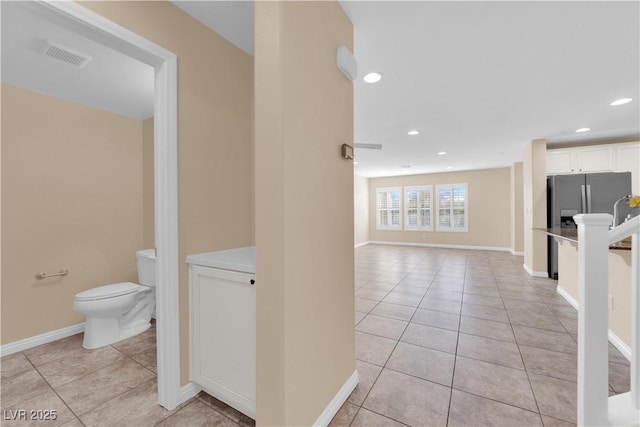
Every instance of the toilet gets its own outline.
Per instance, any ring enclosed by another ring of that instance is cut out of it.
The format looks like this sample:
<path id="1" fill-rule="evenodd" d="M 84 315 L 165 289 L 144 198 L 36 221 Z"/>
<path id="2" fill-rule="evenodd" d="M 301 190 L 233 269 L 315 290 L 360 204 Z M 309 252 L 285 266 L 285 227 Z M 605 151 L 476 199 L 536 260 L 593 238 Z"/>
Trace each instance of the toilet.
<path id="1" fill-rule="evenodd" d="M 140 284 L 125 282 L 106 285 L 84 291 L 75 295 L 73 309 L 86 316 L 83 345 L 84 349 L 93 349 L 115 343 L 143 332 L 151 326 L 150 319 L 155 313 L 155 249 L 149 249 L 136 251 L 138 278 Z"/>

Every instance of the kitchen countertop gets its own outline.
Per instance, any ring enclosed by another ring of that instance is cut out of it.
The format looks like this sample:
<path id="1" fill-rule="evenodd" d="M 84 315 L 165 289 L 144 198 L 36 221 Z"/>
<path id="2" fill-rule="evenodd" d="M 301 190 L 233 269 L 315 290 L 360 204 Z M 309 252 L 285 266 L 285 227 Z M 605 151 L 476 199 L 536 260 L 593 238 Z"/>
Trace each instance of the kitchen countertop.
<path id="1" fill-rule="evenodd" d="M 243 247 L 232 249 L 196 254 L 187 256 L 186 260 L 189 264 L 240 272 L 255 274 L 256 266 L 256 254 L 255 247 Z"/>
<path id="2" fill-rule="evenodd" d="M 534 228 L 533 230 L 541 232 L 553 237 L 565 240 L 576 243 L 578 242 L 578 237 L 577 228 Z M 621 241 L 613 244 L 609 246 L 609 249 L 624 250 L 631 250 L 631 241 Z"/>

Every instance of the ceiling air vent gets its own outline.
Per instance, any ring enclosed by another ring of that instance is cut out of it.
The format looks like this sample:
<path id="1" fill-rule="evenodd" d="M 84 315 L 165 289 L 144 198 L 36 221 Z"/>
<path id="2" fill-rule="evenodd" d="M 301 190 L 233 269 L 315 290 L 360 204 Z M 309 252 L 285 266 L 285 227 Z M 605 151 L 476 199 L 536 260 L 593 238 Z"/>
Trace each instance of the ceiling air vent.
<path id="1" fill-rule="evenodd" d="M 44 55 L 51 57 L 60 61 L 80 67 L 85 66 L 92 58 L 89 56 L 60 45 L 54 43 L 50 41 L 46 41 L 42 51 Z"/>

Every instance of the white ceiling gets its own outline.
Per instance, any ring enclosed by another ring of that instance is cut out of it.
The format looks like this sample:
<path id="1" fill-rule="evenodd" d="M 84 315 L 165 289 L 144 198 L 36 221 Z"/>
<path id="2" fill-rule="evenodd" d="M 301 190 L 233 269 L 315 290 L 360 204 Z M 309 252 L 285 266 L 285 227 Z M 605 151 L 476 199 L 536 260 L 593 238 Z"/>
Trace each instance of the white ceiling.
<path id="1" fill-rule="evenodd" d="M 180 0 L 171 2 L 196 19 L 200 21 L 229 41 L 250 55 L 254 55 L 254 2 L 246 0 L 220 1 L 219 0 L 209 1 L 188 1 Z"/>
<path id="2" fill-rule="evenodd" d="M 382 81 L 372 85 L 359 80 L 355 84 L 355 142 L 384 144 L 382 151 L 356 150 L 356 172 L 366 176 L 380 176 L 508 166 L 522 159 L 522 146 L 534 138 L 545 138 L 551 143 L 636 136 L 640 133 L 639 108 L 640 20 L 638 2 L 369 2 L 343 1 L 342 5 L 355 26 L 355 51 L 361 76 L 370 71 L 383 73 Z M 623 97 L 635 98 L 632 103 L 616 107 L 608 106 L 612 101 Z M 575 129 L 590 126 L 591 132 L 576 135 Z M 416 128 L 422 133 L 412 137 L 406 133 Z"/>
<path id="3" fill-rule="evenodd" d="M 355 143 L 383 144 L 382 151 L 356 149 L 356 173 L 369 177 L 449 171 L 507 166 L 522 159 L 523 144 L 535 138 L 546 138 L 551 144 L 632 137 L 640 139 L 640 10 L 638 2 L 518 1 L 485 2 L 383 1 L 344 1 L 340 2 L 354 24 L 355 51 L 360 77 L 355 83 Z M 58 28 L 53 28 L 38 15 L 29 17 L 19 3 L 2 1 L 2 81 L 140 118 L 151 116 L 153 82 L 127 66 L 115 53 Z M 253 3 L 240 1 L 178 1 L 173 3 L 248 53 L 253 53 Z M 35 53 L 44 39 L 53 39 L 95 57 L 85 68 L 76 69 Z M 380 83 L 369 85 L 360 79 L 368 71 L 379 71 L 384 77 Z M 617 107 L 608 106 L 611 101 L 624 97 L 634 98 L 631 103 Z M 576 135 L 575 128 L 591 127 L 593 131 Z M 422 132 L 413 138 L 406 133 L 415 128 Z"/>
<path id="4" fill-rule="evenodd" d="M 355 83 L 355 143 L 382 144 L 382 151 L 356 149 L 355 172 L 368 177 L 440 172 L 509 166 L 522 159 L 523 146 L 532 139 L 545 138 L 550 145 L 640 137 L 640 10 L 638 2 L 520 1 L 483 2 L 389 1 L 357 1 L 342 0 L 341 4 L 354 25 L 355 50 L 360 76 Z M 253 54 L 253 43 L 245 37 L 253 32 L 252 2 L 178 2 L 174 3 L 247 52 Z M 372 85 L 363 82 L 362 77 L 371 70 L 383 73 L 383 81 Z M 634 98 L 631 103 L 617 107 L 610 107 L 610 102 L 623 97 Z M 577 134 L 575 129 L 590 126 L 591 132 Z M 417 136 L 406 135 L 413 128 L 421 131 Z"/>
<path id="5" fill-rule="evenodd" d="M 67 27 L 67 22 L 56 17 L 44 8 L 25 1 L 0 1 L 2 18 L 1 69 L 3 82 L 52 96 L 138 119 L 144 119 L 153 116 L 154 86 L 154 71 L 152 67 L 113 50 L 80 35 Z M 41 50 L 47 40 L 93 58 L 82 68 L 42 55 Z"/>

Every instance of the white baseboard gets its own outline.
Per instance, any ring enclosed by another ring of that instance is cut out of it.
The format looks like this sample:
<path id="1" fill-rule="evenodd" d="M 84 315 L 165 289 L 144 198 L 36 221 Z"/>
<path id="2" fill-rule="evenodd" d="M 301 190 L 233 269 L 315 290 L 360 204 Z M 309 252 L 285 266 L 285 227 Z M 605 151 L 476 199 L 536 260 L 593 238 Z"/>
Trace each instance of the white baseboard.
<path id="1" fill-rule="evenodd" d="M 523 264 L 523 267 L 528 274 L 533 277 L 548 278 L 548 272 L 544 271 L 535 271 L 525 264 Z"/>
<path id="2" fill-rule="evenodd" d="M 557 288 L 557 293 L 561 295 L 567 302 L 577 310 L 578 308 L 578 303 L 569 293 L 559 286 Z"/>
<path id="3" fill-rule="evenodd" d="M 614 333 L 609 329 L 608 333 L 608 337 L 611 344 L 617 348 L 620 352 L 627 360 L 631 361 L 632 352 L 630 347 L 625 343 Z"/>
<path id="4" fill-rule="evenodd" d="M 181 387 L 180 391 L 180 395 L 181 403 L 185 402 L 190 399 L 196 396 L 202 389 L 200 386 L 192 382 L 189 383 Z"/>
<path id="5" fill-rule="evenodd" d="M 6 356 L 12 354 L 34 347 L 54 341 L 83 332 L 84 330 L 85 322 L 42 334 L 17 341 L 0 346 L 0 356 Z"/>
<path id="6" fill-rule="evenodd" d="M 474 250 L 501 251 L 499 252 L 510 252 L 510 248 L 502 247 L 481 246 L 463 245 L 438 244 L 424 243 L 402 242 L 382 241 L 370 241 L 369 244 L 389 245 L 398 246 L 428 247 L 441 248 L 451 249 Z"/>
<path id="7" fill-rule="evenodd" d="M 630 361 L 631 359 L 631 348 L 627 345 L 614 333 L 609 328 L 608 333 L 608 338 L 612 345 L 613 345 L 620 351 L 622 355 Z M 562 288 L 558 286 L 557 292 L 571 305 L 576 309 L 578 309 L 578 302 L 568 293 Z"/>
<path id="8" fill-rule="evenodd" d="M 359 380 L 357 370 L 355 370 L 351 376 L 347 380 L 318 418 L 313 424 L 313 426 L 328 426 L 328 425 L 358 384 Z"/>
<path id="9" fill-rule="evenodd" d="M 510 251 L 512 255 L 517 256 L 524 256 L 524 252 L 514 251 L 516 250 L 510 249 L 509 248 L 509 253 Z"/>
<path id="10" fill-rule="evenodd" d="M 354 248 L 357 248 L 365 246 L 371 243 L 368 241 L 366 242 L 359 243 L 354 245 Z"/>

